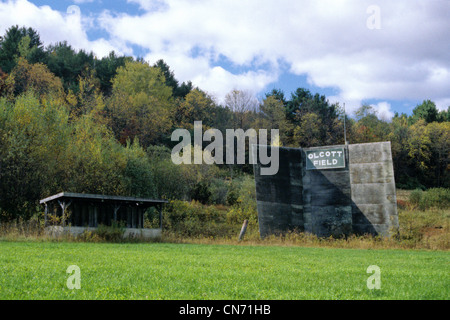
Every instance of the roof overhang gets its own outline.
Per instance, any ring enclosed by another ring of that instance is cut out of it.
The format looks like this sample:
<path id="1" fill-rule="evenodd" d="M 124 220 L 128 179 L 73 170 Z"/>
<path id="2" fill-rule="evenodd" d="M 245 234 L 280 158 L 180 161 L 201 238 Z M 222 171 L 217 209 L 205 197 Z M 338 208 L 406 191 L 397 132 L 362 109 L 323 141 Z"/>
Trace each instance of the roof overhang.
<path id="1" fill-rule="evenodd" d="M 40 200 L 40 204 L 45 204 L 52 201 L 57 200 L 76 200 L 93 202 L 108 203 L 120 204 L 139 205 L 151 206 L 160 205 L 164 204 L 168 202 L 167 200 L 158 200 L 152 199 L 131 197 L 117 196 L 108 195 L 88 194 L 77 193 L 61 192 L 61 193 L 53 195 L 44 199 Z"/>

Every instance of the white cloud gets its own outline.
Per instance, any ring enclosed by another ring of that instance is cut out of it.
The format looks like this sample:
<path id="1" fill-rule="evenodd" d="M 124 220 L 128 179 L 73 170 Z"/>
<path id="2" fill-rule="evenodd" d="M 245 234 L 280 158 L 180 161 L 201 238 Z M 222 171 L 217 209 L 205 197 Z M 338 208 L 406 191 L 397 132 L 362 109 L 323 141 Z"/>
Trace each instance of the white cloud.
<path id="1" fill-rule="evenodd" d="M 89 51 L 93 51 L 97 56 L 101 57 L 107 55 L 110 51 L 123 52 L 127 48 L 122 48 L 104 39 L 100 39 L 92 41 L 89 40 L 86 32 L 88 27 L 92 25 L 91 19 L 83 15 L 79 7 L 72 5 L 68 7 L 66 12 L 61 12 L 54 10 L 49 6 L 37 6 L 25 0 L 8 1 L 0 3 L 0 33 L 4 34 L 6 30 L 13 25 L 31 27 L 38 31 L 42 42 L 46 45 L 53 44 L 57 42 L 67 41 L 72 47 Z"/>
<path id="2" fill-rule="evenodd" d="M 0 3 L 0 20 L 3 26 L 17 23 L 37 27 L 46 43 L 68 39 L 71 44 L 103 54 L 113 48 L 118 52 L 130 54 L 134 44 L 150 51 L 146 57 L 151 63 L 163 57 L 181 81 L 191 80 L 197 85 L 221 98 L 233 88 L 256 91 L 263 90 L 276 80 L 282 70 L 280 62 L 289 65 L 292 73 L 307 76 L 309 82 L 315 86 L 339 88 L 339 95 L 328 99 L 346 103 L 349 114 L 359 107 L 362 101 L 373 99 L 379 101 L 432 99 L 442 108 L 450 100 L 450 18 L 450 2 L 446 0 L 401 0 L 395 1 L 379 0 L 375 3 L 371 0 L 306 0 L 302 1 L 282 0 L 126 0 L 130 4 L 138 4 L 142 10 L 139 14 L 116 13 L 121 9 L 116 5 L 96 16 L 94 22 L 88 20 L 88 15 L 81 11 L 81 17 L 62 14 L 47 7 L 37 7 L 24 0 Z M 88 41 L 86 29 L 100 27 L 110 35 L 108 40 Z M 379 29 L 368 29 L 368 20 L 373 18 L 367 9 L 374 4 L 380 9 Z M 386 103 L 378 106 L 388 118 L 392 112 Z M 221 64 L 224 58 L 230 65 Z"/>
<path id="3" fill-rule="evenodd" d="M 160 1 L 128 0 L 138 4 L 148 12 L 138 16 L 102 14 L 101 25 L 118 41 L 140 45 L 151 50 L 151 57 L 168 57 L 168 64 L 176 66 L 184 76 L 216 88 L 222 96 L 228 88 L 247 83 L 257 91 L 276 79 L 278 72 L 278 61 L 282 60 L 291 65 L 291 71 L 297 75 L 306 74 L 311 83 L 320 87 L 336 87 L 340 89 L 339 101 L 349 101 L 351 109 L 357 108 L 356 103 L 366 99 L 444 99 L 450 97 L 450 43 L 448 33 L 450 22 L 447 17 L 450 13 L 449 1 L 379 1 L 381 29 L 372 30 L 367 27 L 367 20 L 371 17 L 366 11 L 373 1 L 328 0 L 308 1 L 224 1 L 214 0 L 202 1 L 174 0 Z M 236 75 L 217 68 L 214 63 L 220 54 L 236 65 L 255 69 L 255 73 L 246 72 Z M 201 48 L 202 55 L 193 59 L 191 53 L 193 48 Z M 182 65 L 201 61 L 200 68 Z"/>
<path id="4" fill-rule="evenodd" d="M 96 0 L 73 0 L 74 3 L 77 4 L 91 3 L 95 1 Z"/>
<path id="5" fill-rule="evenodd" d="M 434 101 L 438 110 L 442 111 L 445 110 L 446 112 L 450 106 L 450 98 L 443 98 L 445 99 L 441 99 Z"/>
<path id="6" fill-rule="evenodd" d="M 386 121 L 390 121 L 394 116 L 394 114 L 391 109 L 391 105 L 389 103 L 385 102 L 381 102 L 373 106 L 377 113 L 377 116 L 382 120 Z"/>

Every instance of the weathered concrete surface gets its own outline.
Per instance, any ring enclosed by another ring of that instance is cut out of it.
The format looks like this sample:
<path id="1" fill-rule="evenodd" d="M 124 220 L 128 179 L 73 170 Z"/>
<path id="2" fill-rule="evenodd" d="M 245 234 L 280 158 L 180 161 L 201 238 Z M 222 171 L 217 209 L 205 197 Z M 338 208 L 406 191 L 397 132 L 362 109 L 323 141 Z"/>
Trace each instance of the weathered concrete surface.
<path id="1" fill-rule="evenodd" d="M 271 234 L 278 234 L 293 230 L 304 231 L 303 210 L 303 202 L 302 195 L 303 191 L 302 174 L 302 165 L 303 167 L 302 153 L 300 149 L 284 148 L 279 148 L 279 169 L 277 174 L 269 176 L 264 176 L 260 174 L 261 168 L 261 164 L 254 165 L 257 201 L 258 216 L 261 238 Z"/>
<path id="2" fill-rule="evenodd" d="M 391 149 L 390 142 L 379 142 L 381 143 L 358 144 L 349 146 L 349 157 L 351 188 L 353 204 L 352 208 L 353 212 L 353 232 L 359 234 L 370 233 L 378 235 L 387 236 L 393 231 L 398 229 L 398 216 L 396 200 L 396 194 Z"/>
<path id="3" fill-rule="evenodd" d="M 309 232 L 322 237 L 332 236 L 337 237 L 348 235 L 352 233 L 362 234 L 367 233 L 387 236 L 393 229 L 398 228 L 398 217 L 396 203 L 395 185 L 390 143 L 380 143 L 362 144 L 343 146 L 332 146 L 343 148 L 345 153 L 345 167 L 328 169 L 312 170 L 306 170 L 306 154 L 310 151 L 325 149 L 331 147 L 324 147 L 303 149 L 287 148 L 279 148 L 279 154 L 280 164 L 278 174 L 271 176 L 264 176 L 260 174 L 261 164 L 254 165 L 258 215 L 261 238 L 271 234 L 280 234 L 293 230 Z"/>
<path id="4" fill-rule="evenodd" d="M 338 237 L 351 234 L 352 230 L 352 211 L 350 181 L 348 169 L 348 156 L 345 156 L 345 168 L 314 170 L 308 170 L 304 165 L 302 169 L 303 195 L 304 216 L 308 222 L 304 227 L 305 231 L 315 234 L 321 237 Z M 324 148 L 309 148 L 302 151 L 304 162 L 306 162 L 306 155 L 312 151 L 320 150 Z M 342 147 L 345 153 L 347 153 L 345 146 L 334 146 L 337 147 Z"/>
<path id="5" fill-rule="evenodd" d="M 94 232 L 98 229 L 95 227 L 75 227 L 71 226 L 67 227 L 55 226 L 51 226 L 44 228 L 47 235 L 57 238 L 67 234 L 74 236 L 79 236 L 86 231 L 90 232 Z M 147 239 L 160 239 L 162 236 L 162 229 L 132 228 L 126 228 L 123 235 L 124 238 L 131 237 L 137 237 Z"/>

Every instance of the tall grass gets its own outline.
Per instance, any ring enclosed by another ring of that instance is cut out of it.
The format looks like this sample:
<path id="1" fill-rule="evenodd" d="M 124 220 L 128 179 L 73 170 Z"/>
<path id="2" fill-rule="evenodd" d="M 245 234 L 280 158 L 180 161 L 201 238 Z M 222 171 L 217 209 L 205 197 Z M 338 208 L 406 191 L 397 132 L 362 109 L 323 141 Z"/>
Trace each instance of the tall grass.
<path id="1" fill-rule="evenodd" d="M 411 205 L 420 210 L 424 210 L 433 208 L 444 209 L 450 207 L 450 189 L 444 188 L 433 188 L 426 191 L 423 191 L 419 189 L 412 191 L 410 195 L 409 201 Z"/>
<path id="2" fill-rule="evenodd" d="M 231 207 L 220 205 L 208 206 L 196 202 L 172 201 L 165 208 L 163 212 L 163 237 L 161 241 L 175 243 L 224 244 L 294 246 L 339 248 L 384 249 L 390 248 L 401 249 L 419 249 L 446 250 L 450 249 L 450 206 L 448 202 L 449 189 L 432 189 L 427 191 L 398 192 L 399 230 L 393 233 L 392 237 L 358 236 L 351 236 L 342 239 L 326 238 L 319 238 L 312 234 L 292 232 L 282 236 L 272 236 L 260 239 L 258 223 L 255 217 L 255 207 L 244 201 Z M 103 226 L 96 231 L 85 232 L 81 237 L 75 238 L 68 235 L 56 239 L 47 234 L 44 229 L 42 220 L 34 218 L 29 221 L 17 221 L 7 224 L 0 224 L 0 240 L 72 241 L 93 242 L 139 242 L 145 239 L 133 238 L 123 239 L 120 235 L 124 231 L 120 228 L 108 227 Z M 243 220 L 250 217 L 249 222 L 243 241 L 238 241 L 239 234 Z M 159 221 L 156 216 L 154 220 L 150 219 L 146 222 L 146 227 L 159 227 Z"/>

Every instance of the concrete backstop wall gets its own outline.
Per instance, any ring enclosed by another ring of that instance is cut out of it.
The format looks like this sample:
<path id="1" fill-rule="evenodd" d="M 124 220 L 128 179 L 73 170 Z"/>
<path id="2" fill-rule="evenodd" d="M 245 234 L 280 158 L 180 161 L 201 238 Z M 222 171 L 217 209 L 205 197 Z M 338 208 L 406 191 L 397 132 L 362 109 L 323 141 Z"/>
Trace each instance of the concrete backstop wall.
<path id="1" fill-rule="evenodd" d="M 354 233 L 359 234 L 388 235 L 392 229 L 398 228 L 398 220 L 391 150 L 389 142 L 347 145 L 301 149 L 293 148 L 279 148 L 279 172 L 274 175 L 261 175 L 261 164 L 254 165 L 259 225 L 261 237 L 273 234 L 281 234 L 290 231 L 308 232 L 323 237 L 333 236 L 337 237 Z"/>

